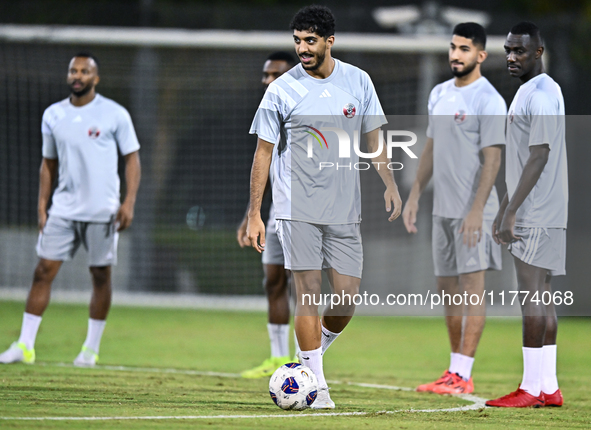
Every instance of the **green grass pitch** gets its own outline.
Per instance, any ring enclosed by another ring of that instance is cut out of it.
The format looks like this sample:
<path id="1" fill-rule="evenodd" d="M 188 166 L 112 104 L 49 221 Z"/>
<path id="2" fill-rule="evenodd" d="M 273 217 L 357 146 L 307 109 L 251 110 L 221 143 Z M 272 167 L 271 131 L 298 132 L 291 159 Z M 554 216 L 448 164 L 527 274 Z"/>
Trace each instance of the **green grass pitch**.
<path id="1" fill-rule="evenodd" d="M 439 410 L 472 404 L 465 400 L 453 397 L 352 385 L 348 382 L 410 387 L 437 378 L 448 364 L 449 354 L 444 321 L 439 318 L 356 317 L 324 357 L 326 378 L 340 383 L 331 383 L 331 395 L 337 406 L 335 413 L 363 412 L 363 415 L 327 416 L 325 412 L 285 412 L 278 409 L 269 398 L 267 380 L 244 380 L 231 375 L 257 364 L 269 355 L 265 313 L 252 313 L 113 307 L 101 345 L 101 367 L 94 369 L 79 369 L 59 364 L 71 362 L 78 352 L 86 333 L 87 310 L 85 306 L 52 304 L 46 313 L 36 342 L 37 364 L 32 366 L 20 364 L 0 366 L 0 428 L 88 429 L 249 428 L 265 429 L 290 428 L 356 429 L 425 428 L 453 429 L 462 428 L 560 428 L 591 429 L 591 341 L 591 319 L 562 318 L 559 323 L 558 376 L 565 398 L 565 406 L 561 408 L 510 410 L 487 408 L 456 412 L 410 412 L 415 409 Z M 489 318 L 479 349 L 473 373 L 477 397 L 497 397 L 515 389 L 521 378 L 520 320 Z M 0 307 L 0 350 L 18 338 L 23 309 L 23 303 L 1 302 Z M 149 417 L 205 416 L 209 418 L 138 420 L 76 421 L 26 421 L 1 419 L 7 417 Z M 232 415 L 260 417 L 223 418 Z M 231 374 L 212 376 L 205 372 Z M 175 369 L 177 373 L 165 372 L 161 369 Z M 127 366 L 123 371 L 114 366 Z"/>

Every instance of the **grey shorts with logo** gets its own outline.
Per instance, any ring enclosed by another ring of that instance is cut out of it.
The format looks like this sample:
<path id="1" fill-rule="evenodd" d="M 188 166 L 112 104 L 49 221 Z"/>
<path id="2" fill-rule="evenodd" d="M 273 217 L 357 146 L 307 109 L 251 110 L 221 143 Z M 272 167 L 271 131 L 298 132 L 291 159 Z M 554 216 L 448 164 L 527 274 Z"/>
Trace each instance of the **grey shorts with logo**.
<path id="1" fill-rule="evenodd" d="M 282 247 L 276 232 L 272 230 L 266 230 L 265 245 L 265 249 L 262 253 L 262 264 L 269 265 L 277 265 L 284 266 L 284 257 Z"/>
<path id="2" fill-rule="evenodd" d="M 492 220 L 484 220 L 481 239 L 475 247 L 470 248 L 463 243 L 463 233 L 459 233 L 463 220 L 440 217 L 433 215 L 432 248 L 435 271 L 435 276 L 453 276 L 485 270 L 502 270 L 502 264 L 501 247 L 495 243 L 492 237 Z"/>
<path id="3" fill-rule="evenodd" d="M 114 220 L 106 223 L 83 222 L 64 219 L 50 215 L 43 230 L 39 235 L 36 250 L 40 258 L 57 261 L 66 261 L 71 260 L 81 245 L 88 251 L 88 267 L 98 267 L 116 265 L 117 261 L 117 251 L 118 235 Z"/>
<path id="4" fill-rule="evenodd" d="M 289 270 L 318 270 L 333 268 L 340 274 L 358 278 L 361 278 L 363 263 L 363 250 L 359 223 L 322 225 L 298 221 L 282 220 L 277 220 L 277 234 L 281 243 L 285 258 L 285 268 Z"/>
<path id="5" fill-rule="evenodd" d="M 530 265 L 546 269 L 554 276 L 565 275 L 566 249 L 566 229 L 560 228 L 526 227 L 514 227 L 514 234 L 522 239 L 509 245 L 508 249 L 512 255 Z"/>

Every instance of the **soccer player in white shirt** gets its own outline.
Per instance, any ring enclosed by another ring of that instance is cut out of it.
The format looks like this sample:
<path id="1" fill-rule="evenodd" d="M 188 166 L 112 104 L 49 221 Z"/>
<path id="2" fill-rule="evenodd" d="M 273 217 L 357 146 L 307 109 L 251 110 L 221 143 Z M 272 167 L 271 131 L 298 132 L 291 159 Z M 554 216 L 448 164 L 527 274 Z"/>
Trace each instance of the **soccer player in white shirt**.
<path id="1" fill-rule="evenodd" d="M 512 407 L 562 406 L 563 402 L 556 375 L 556 352 L 557 318 L 552 299 L 551 276 L 565 275 L 566 238 L 568 195 L 568 182 L 565 131 L 565 115 L 564 100 L 559 85 L 545 73 L 543 61 L 544 45 L 538 27 L 530 22 L 522 22 L 512 28 L 504 44 L 509 74 L 523 82 L 510 105 L 507 121 L 506 154 L 506 171 L 507 193 L 502 201 L 493 229 L 498 243 L 509 244 L 509 249 L 514 258 L 519 291 L 528 293 L 526 297 L 520 296 L 523 322 L 523 360 L 524 366 L 522 382 L 516 391 L 497 399 L 486 402 L 487 406 Z"/>
<path id="2" fill-rule="evenodd" d="M 20 337 L 9 349 L 0 355 L 0 363 L 24 362 L 31 364 L 35 361 L 34 344 L 43 313 L 49 304 L 51 285 L 63 262 L 72 258 L 81 244 L 86 248 L 93 287 L 87 336 L 80 353 L 73 362 L 78 366 L 93 366 L 97 363 L 100 343 L 111 301 L 111 266 L 116 264 L 118 232 L 130 226 L 134 216 L 134 207 L 140 180 L 139 144 L 129 114 L 122 106 L 96 93 L 95 88 L 99 81 L 98 61 L 90 53 L 78 53 L 70 62 L 66 79 L 71 91 L 70 97 L 52 105 L 44 113 L 42 122 L 43 156 L 40 173 L 40 188 L 38 204 L 38 219 L 39 235 L 37 250 L 39 258 L 24 314 Z M 120 183 L 118 173 L 118 149 L 124 157 L 127 190 L 124 202 L 120 204 Z M 53 195 L 52 206 L 47 212 L 54 182 L 60 177 Z"/>
<path id="3" fill-rule="evenodd" d="M 446 294 L 475 294 L 481 297 L 484 290 L 484 274 L 487 269 L 501 270 L 501 248 L 493 242 L 491 226 L 500 205 L 494 184 L 499 169 L 505 129 L 506 104 L 500 95 L 482 74 L 480 68 L 487 56 L 485 49 L 486 35 L 484 28 L 476 23 L 461 23 L 454 28 L 449 51 L 449 61 L 454 78 L 436 86 L 431 93 L 429 101 L 429 122 L 426 146 L 421 156 L 417 175 L 403 213 L 403 219 L 409 234 L 418 232 L 415 226 L 419 197 L 433 175 L 434 183 L 433 236 L 433 256 L 438 289 Z M 474 388 L 471 373 L 474 357 L 485 323 L 486 306 L 472 303 L 457 306 L 452 303 L 445 303 L 446 321 L 451 348 L 450 366 L 437 381 L 417 387 L 417 391 L 427 391 L 443 394 L 471 393 Z"/>
<path id="4" fill-rule="evenodd" d="M 284 267 L 284 258 L 280 243 L 275 230 L 275 211 L 271 202 L 266 230 L 266 247 L 262 255 L 262 259 L 264 274 L 264 287 L 268 302 L 268 322 L 267 326 L 271 345 L 271 356 L 263 361 L 260 365 L 240 373 L 243 378 L 258 378 L 272 375 L 275 370 L 282 365 L 291 361 L 289 350 L 289 328 L 290 308 L 288 282 L 290 274 Z M 263 69 L 262 84 L 266 87 L 296 64 L 294 57 L 291 53 L 281 51 L 270 54 L 264 64 Z M 246 232 L 248 217 L 248 206 L 245 215 L 237 231 L 237 241 L 242 248 L 251 246 Z M 269 178 L 272 185 L 273 167 L 271 166 Z"/>
<path id="5" fill-rule="evenodd" d="M 321 6 L 308 6 L 298 11 L 291 23 L 296 51 L 301 63 L 269 85 L 250 129 L 259 136 L 251 174 L 251 201 L 247 231 L 253 247 L 260 252 L 265 249 L 265 227 L 260 215 L 260 207 L 273 152 L 278 152 L 274 167 L 273 197 L 276 212 L 277 232 L 283 248 L 286 268 L 291 270 L 296 289 L 297 301 L 294 324 L 301 351 L 301 362 L 311 368 L 319 380 L 318 396 L 311 408 L 332 410 L 335 406 L 329 395 L 322 364 L 322 355 L 351 320 L 354 309 L 352 302 L 337 306 L 332 314 L 327 307 L 321 320 L 318 316 L 318 305 L 303 300 L 303 293 L 319 296 L 321 284 L 321 270 L 326 269 L 333 293 L 353 296 L 359 291 L 362 266 L 362 255 L 360 229 L 360 192 L 358 171 L 350 169 L 358 159 L 352 148 L 353 140 L 345 144 L 334 130 L 366 135 L 369 152 L 378 154 L 374 161 L 385 167 L 389 162 L 384 151 L 376 151 L 380 146 L 380 128 L 386 121 L 369 76 L 359 69 L 333 58 L 330 53 L 334 42 L 334 17 L 328 8 Z M 391 169 L 383 168 L 378 171 L 386 187 L 384 197 L 391 222 L 401 213 L 401 202 Z M 349 160 L 341 158 L 340 146 L 350 153 Z M 311 146 L 313 134 L 322 147 Z M 332 168 L 319 168 L 319 161 L 328 166 L 332 164 Z M 331 131 L 324 130 L 323 125 L 330 125 Z M 337 169 L 339 161 L 346 166 Z"/>

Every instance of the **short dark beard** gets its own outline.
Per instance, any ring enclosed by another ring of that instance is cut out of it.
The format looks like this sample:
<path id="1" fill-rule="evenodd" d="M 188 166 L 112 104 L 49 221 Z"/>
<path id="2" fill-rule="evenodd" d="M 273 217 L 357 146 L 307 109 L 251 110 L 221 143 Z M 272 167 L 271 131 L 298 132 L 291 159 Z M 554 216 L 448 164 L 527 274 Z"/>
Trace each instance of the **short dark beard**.
<path id="1" fill-rule="evenodd" d="M 321 67 L 325 60 L 326 55 L 325 53 L 321 55 L 319 54 L 318 53 L 317 62 L 314 66 L 307 66 L 302 63 L 303 68 L 306 70 L 310 71 L 314 71 Z"/>
<path id="2" fill-rule="evenodd" d="M 87 94 L 91 91 L 92 87 L 93 86 L 89 84 L 78 91 L 73 90 L 73 89 L 70 85 L 70 90 L 73 95 L 77 97 L 81 97 Z"/>
<path id="3" fill-rule="evenodd" d="M 465 66 L 463 71 L 458 71 L 453 68 L 453 64 L 451 67 L 452 74 L 456 77 L 463 77 L 471 73 L 475 68 L 478 63 L 476 60 L 473 64 Z"/>

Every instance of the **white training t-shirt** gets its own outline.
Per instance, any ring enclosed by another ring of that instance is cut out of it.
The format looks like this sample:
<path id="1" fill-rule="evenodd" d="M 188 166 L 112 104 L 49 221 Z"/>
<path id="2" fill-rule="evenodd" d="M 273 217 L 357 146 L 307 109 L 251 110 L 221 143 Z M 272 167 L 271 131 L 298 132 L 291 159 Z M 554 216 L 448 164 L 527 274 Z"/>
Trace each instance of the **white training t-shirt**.
<path id="1" fill-rule="evenodd" d="M 546 74 L 542 73 L 523 84 L 517 92 L 510 107 L 507 122 L 506 178 L 509 199 L 512 199 L 530 154 L 530 146 L 548 144 L 550 149 L 548 160 L 541 175 L 536 184 L 516 213 L 516 226 L 527 227 L 566 228 L 568 212 L 568 175 L 565 133 L 565 111 L 563 95 L 558 84 Z"/>
<path id="2" fill-rule="evenodd" d="M 315 79 L 305 72 L 300 63 L 270 84 L 255 115 L 250 131 L 262 139 L 276 145 L 277 156 L 274 166 L 273 197 L 276 219 L 294 220 L 320 224 L 339 224 L 358 223 L 361 219 L 361 206 L 359 173 L 354 166 L 360 160 L 353 149 L 354 137 L 375 130 L 387 122 L 369 75 L 361 69 L 335 59 L 335 67 L 330 76 L 324 79 Z M 341 139 L 335 129 L 342 130 L 349 138 L 349 156 L 340 158 L 339 144 Z M 333 164 L 331 168 L 319 168 L 320 163 Z M 308 149 L 308 142 L 313 142 L 313 148 Z M 310 150 L 314 155 L 309 158 Z"/>
<path id="3" fill-rule="evenodd" d="M 53 104 L 45 110 L 42 121 L 43 148 L 42 153 L 44 158 L 59 160 L 59 179 L 57 188 L 53 195 L 53 202 L 49 214 L 71 220 L 87 222 L 108 222 L 117 211 L 120 205 L 120 182 L 118 174 L 118 148 L 123 156 L 138 151 L 140 147 L 130 116 L 126 109 L 110 99 L 98 95 L 89 103 L 79 108 L 71 104 L 69 98 Z"/>
<path id="4" fill-rule="evenodd" d="M 486 147 L 505 144 L 505 123 L 507 110 L 505 101 L 485 77 L 481 77 L 474 82 L 464 87 L 457 87 L 452 79 L 435 86 L 430 95 L 428 107 L 429 115 L 429 124 L 426 135 L 433 139 L 433 168 L 434 200 L 433 215 L 447 218 L 462 219 L 466 217 L 472 206 L 479 185 L 482 168 L 481 150 Z M 499 208 L 499 199 L 494 185 L 484 208 L 483 219 L 493 220 Z"/>

